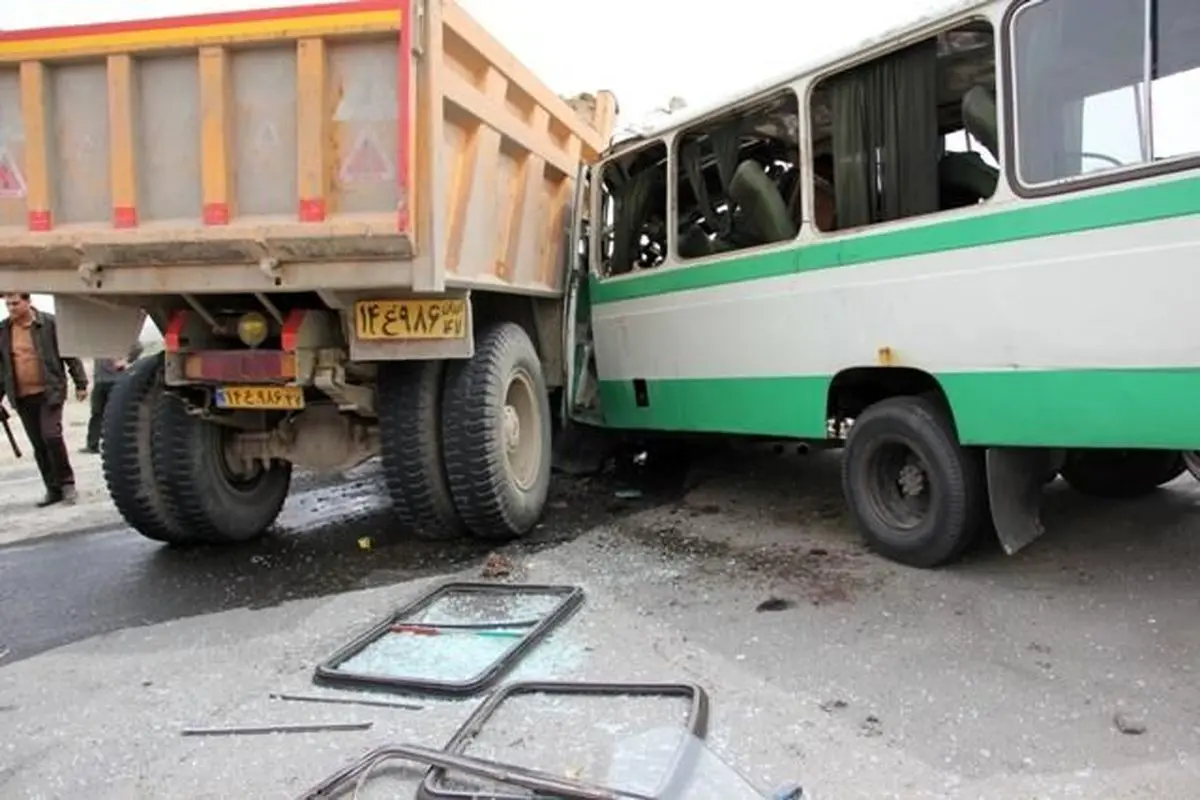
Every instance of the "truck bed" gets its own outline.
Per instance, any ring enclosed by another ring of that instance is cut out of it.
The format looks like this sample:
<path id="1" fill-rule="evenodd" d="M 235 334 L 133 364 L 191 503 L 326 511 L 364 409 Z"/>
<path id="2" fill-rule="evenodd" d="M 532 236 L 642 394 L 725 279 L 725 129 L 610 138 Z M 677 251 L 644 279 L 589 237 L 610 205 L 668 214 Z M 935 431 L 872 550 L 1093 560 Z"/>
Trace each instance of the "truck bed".
<path id="1" fill-rule="evenodd" d="M 407 288 L 425 293 L 465 287 L 551 296 L 560 292 L 560 247 L 577 166 L 602 151 L 611 133 L 616 101 L 606 91 L 585 99 L 583 115 L 543 84 L 451 0 L 361 0 L 345 3 L 0 34 L 0 283 L 10 290 L 99 295 L 149 295 Z"/>

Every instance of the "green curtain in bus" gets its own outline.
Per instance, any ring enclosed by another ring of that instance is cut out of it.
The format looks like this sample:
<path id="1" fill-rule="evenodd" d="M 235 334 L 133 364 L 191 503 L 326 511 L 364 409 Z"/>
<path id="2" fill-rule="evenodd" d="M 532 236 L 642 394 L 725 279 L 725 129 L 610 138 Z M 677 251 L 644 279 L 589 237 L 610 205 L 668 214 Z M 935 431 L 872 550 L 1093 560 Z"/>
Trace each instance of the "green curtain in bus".
<path id="1" fill-rule="evenodd" d="M 845 228 L 933 212 L 939 209 L 938 163 L 941 147 L 937 121 L 937 44 L 932 39 L 852 70 L 832 80 L 830 87 L 835 190 L 838 227 Z"/>

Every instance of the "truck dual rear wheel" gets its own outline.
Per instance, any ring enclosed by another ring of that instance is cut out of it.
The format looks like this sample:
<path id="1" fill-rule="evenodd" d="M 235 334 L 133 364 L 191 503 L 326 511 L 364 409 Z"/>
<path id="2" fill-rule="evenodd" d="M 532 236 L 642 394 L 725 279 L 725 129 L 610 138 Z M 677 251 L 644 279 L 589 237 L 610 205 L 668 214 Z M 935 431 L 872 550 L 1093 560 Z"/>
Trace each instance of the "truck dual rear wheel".
<path id="1" fill-rule="evenodd" d="M 174 395 L 164 394 L 155 417 L 153 451 L 154 470 L 165 506 L 180 528 L 199 541 L 220 544 L 248 541 L 264 534 L 280 513 L 290 487 L 291 467 L 289 463 L 274 461 L 267 468 L 260 465 L 249 468 L 231 459 L 226 446 L 232 430 L 189 414 L 183 401 Z"/>
<path id="2" fill-rule="evenodd" d="M 162 378 L 163 359 L 162 354 L 135 362 L 113 388 L 104 414 L 101 462 L 105 481 L 111 498 L 118 511 L 129 525 L 145 537 L 170 544 L 183 545 L 194 543 L 195 537 L 186 529 L 181 527 L 166 505 L 155 476 L 151 453 L 154 417 L 164 397 Z"/>
<path id="3" fill-rule="evenodd" d="M 852 514 L 870 548 L 893 561 L 916 567 L 931 568 L 954 561 L 976 538 L 984 526 L 987 509 L 984 467 L 979 454 L 960 445 L 945 409 L 926 398 L 906 396 L 880 401 L 859 415 L 852 426 L 845 449 L 842 472 L 843 490 Z"/>
<path id="4" fill-rule="evenodd" d="M 474 358 L 449 363 L 444 391 L 442 434 L 446 475 L 456 509 L 467 529 L 480 538 L 503 539 L 518 537 L 530 531 L 541 516 L 548 495 L 551 472 L 551 409 L 545 380 L 536 348 L 522 327 L 506 321 L 488 328 L 477 338 Z"/>
<path id="5" fill-rule="evenodd" d="M 381 459 L 385 480 L 396 516 L 407 532 L 428 539 L 451 539 L 464 533 L 464 527 L 455 507 L 446 475 L 442 443 L 442 402 L 445 365 L 441 360 L 393 362 L 381 364 L 377 388 L 381 442 Z"/>
<path id="6" fill-rule="evenodd" d="M 1146 495 L 1183 474 L 1188 469 L 1183 455 L 1177 451 L 1126 449 L 1083 449 L 1069 451 L 1060 472 L 1065 481 L 1076 491 L 1089 496 L 1112 499 L 1130 499 Z"/>

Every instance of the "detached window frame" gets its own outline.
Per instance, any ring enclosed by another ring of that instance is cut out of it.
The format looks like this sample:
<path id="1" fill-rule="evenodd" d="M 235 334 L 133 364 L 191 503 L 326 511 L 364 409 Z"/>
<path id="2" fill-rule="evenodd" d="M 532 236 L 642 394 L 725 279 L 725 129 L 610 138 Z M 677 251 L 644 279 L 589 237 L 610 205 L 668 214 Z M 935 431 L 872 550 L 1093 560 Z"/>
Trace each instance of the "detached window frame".
<path id="1" fill-rule="evenodd" d="M 1080 139 L 1077 151 L 1034 150 L 1030 143 L 1050 138 L 1044 134 L 1033 136 L 1021 123 L 1022 101 L 1037 96 L 1022 87 L 1022 73 L 1033 68 L 1024 65 L 1022 48 L 1029 43 L 1017 41 L 1022 15 L 1038 9 L 1061 8 L 1079 0 L 1020 0 L 1010 7 L 1003 18 L 1002 57 L 1003 62 L 1006 148 L 1012 157 L 1006 160 L 1005 171 L 1013 190 L 1019 197 L 1034 198 L 1085 190 L 1184 171 L 1200 165 L 1200 150 L 1156 159 L 1154 127 L 1154 83 L 1177 74 L 1185 74 L 1200 67 L 1200 60 L 1190 68 L 1160 76 L 1156 62 L 1162 30 L 1155 14 L 1159 0 L 1140 0 L 1140 68 L 1134 82 L 1110 87 L 1053 106 L 1062 114 L 1071 103 L 1078 103 Z M 1134 99 L 1140 159 L 1135 162 L 1041 180 L 1030 180 L 1022 173 L 1030 168 L 1030 155 L 1050 161 L 1060 156 L 1087 158 L 1089 151 L 1084 147 L 1087 100 L 1127 90 Z M 1037 27 L 1037 33 L 1044 35 L 1055 26 L 1043 25 Z"/>

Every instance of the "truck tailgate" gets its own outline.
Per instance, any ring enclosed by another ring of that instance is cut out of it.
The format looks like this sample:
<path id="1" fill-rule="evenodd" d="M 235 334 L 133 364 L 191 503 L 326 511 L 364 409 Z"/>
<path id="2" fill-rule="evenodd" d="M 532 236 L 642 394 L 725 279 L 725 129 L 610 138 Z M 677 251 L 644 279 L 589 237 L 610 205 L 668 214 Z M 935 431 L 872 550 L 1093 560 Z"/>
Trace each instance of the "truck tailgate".
<path id="1" fill-rule="evenodd" d="M 577 163 L 603 146 L 609 135 L 586 124 L 449 0 L 360 0 L 354 2 L 99 25 L 0 33 L 0 277 L 12 285 L 62 293 L 156 293 L 410 286 L 437 291 L 446 285 L 445 272 L 470 258 L 465 274 L 496 288 L 526 279 L 551 292 L 555 277 L 542 263 L 519 274 L 503 262 L 546 250 L 535 240 L 560 223 Z M 478 155 L 480 126 L 492 130 L 499 159 Z M 421 7 L 421 32 L 406 23 L 414 7 Z"/>
<path id="2" fill-rule="evenodd" d="M 402 255 L 405 250 L 396 214 L 408 180 L 405 90 L 408 65 L 399 63 L 402 5 L 394 0 L 368 0 L 352 3 L 0 34 L 0 158 L 0 223 L 53 237 L 10 236 L 2 255 L 20 263 L 50 265 L 82 246 L 108 261 L 115 245 L 120 263 L 258 261 L 265 232 L 289 258 L 337 258 L 348 249 L 363 257 Z M 341 232 L 353 241 L 327 238 Z"/>

